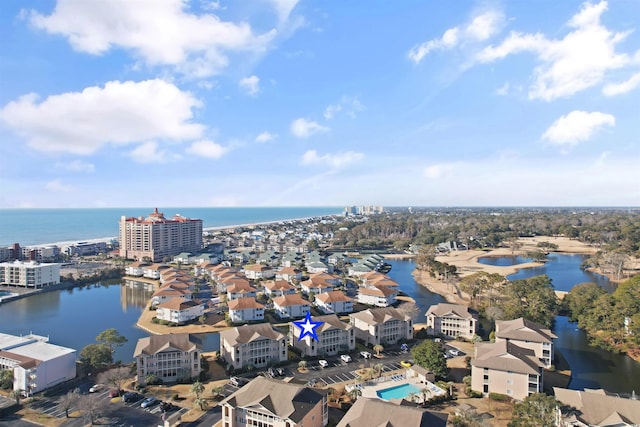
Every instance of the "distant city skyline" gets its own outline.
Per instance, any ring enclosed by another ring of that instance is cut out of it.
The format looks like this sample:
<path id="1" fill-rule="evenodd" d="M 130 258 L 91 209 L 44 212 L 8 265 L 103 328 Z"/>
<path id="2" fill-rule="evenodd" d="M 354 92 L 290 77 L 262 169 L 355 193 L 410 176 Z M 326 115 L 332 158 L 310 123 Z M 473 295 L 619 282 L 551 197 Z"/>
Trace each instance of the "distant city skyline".
<path id="1" fill-rule="evenodd" d="M 640 2 L 568 1 L 505 2 L 497 1 L 343 3 L 278 0 L 247 2 L 196 0 L 78 2 L 75 0 L 7 2 L 0 17 L 0 139 L 3 153 L 0 162 L 0 208 L 188 206 L 193 207 L 276 206 L 638 206 L 640 196 Z"/>

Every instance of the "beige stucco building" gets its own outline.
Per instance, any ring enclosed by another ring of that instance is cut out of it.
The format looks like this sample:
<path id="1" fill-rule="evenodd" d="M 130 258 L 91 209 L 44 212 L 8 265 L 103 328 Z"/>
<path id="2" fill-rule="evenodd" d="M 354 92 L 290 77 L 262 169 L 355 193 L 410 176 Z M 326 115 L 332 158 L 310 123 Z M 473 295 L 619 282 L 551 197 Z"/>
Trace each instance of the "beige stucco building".
<path id="1" fill-rule="evenodd" d="M 301 350 L 303 356 L 316 356 L 335 355 L 341 352 L 347 352 L 355 349 L 355 331 L 352 325 L 341 321 L 335 314 L 320 316 L 314 317 L 314 321 L 324 322 L 320 327 L 316 328 L 317 342 L 308 335 L 301 340 L 299 338 L 301 330 L 291 322 L 289 331 L 290 341 L 293 346 Z"/>
<path id="2" fill-rule="evenodd" d="M 444 303 L 440 303 L 435 305 L 430 306 L 426 314 L 427 324 L 427 333 L 431 335 L 442 335 L 448 338 L 454 338 L 461 337 L 467 339 L 472 339 L 476 332 L 478 319 L 478 314 L 468 307 L 463 305 Z"/>
<path id="3" fill-rule="evenodd" d="M 280 332 L 274 329 L 272 325 L 265 323 L 261 324 L 245 325 L 221 331 L 220 334 L 220 345 L 221 357 L 231 366 L 235 369 L 239 369 L 250 365 L 256 368 L 260 368 L 286 361 L 288 349 L 286 336 Z"/>
<path id="4" fill-rule="evenodd" d="M 181 378 L 195 378 L 201 373 L 201 342 L 195 335 L 186 333 L 155 335 L 139 339 L 134 352 L 137 368 L 137 383 L 144 385 L 146 376 L 152 374 L 165 382 L 175 382 Z"/>
<path id="5" fill-rule="evenodd" d="M 496 320 L 496 330 L 495 334 L 496 342 L 505 341 L 514 343 L 520 347 L 532 349 L 538 358 L 542 360 L 547 368 L 553 364 L 554 358 L 554 341 L 557 337 L 553 332 L 544 326 L 522 318 L 506 321 Z"/>
<path id="6" fill-rule="evenodd" d="M 365 345 L 390 344 L 394 344 L 403 339 L 413 339 L 413 322 L 411 318 L 403 314 L 394 308 L 387 307 L 385 308 L 376 308 L 350 314 L 350 323 L 355 329 L 356 338 L 362 340 Z"/>

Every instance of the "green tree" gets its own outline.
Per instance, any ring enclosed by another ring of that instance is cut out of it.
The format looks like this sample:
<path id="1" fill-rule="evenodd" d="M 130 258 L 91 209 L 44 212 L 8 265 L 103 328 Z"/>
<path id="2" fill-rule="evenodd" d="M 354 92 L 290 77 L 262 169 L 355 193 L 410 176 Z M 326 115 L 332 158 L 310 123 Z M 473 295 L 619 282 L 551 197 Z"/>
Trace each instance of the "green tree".
<path id="1" fill-rule="evenodd" d="M 355 387 L 348 392 L 348 394 L 349 398 L 353 401 L 356 401 L 358 397 L 362 396 L 362 392 L 359 388 Z"/>
<path id="2" fill-rule="evenodd" d="M 448 369 L 445 357 L 444 356 L 444 350 L 442 346 L 434 341 L 430 340 L 426 340 L 410 349 L 412 356 L 416 363 L 430 370 L 437 378 L 445 378 L 448 374 Z"/>
<path id="3" fill-rule="evenodd" d="M 115 328 L 110 328 L 97 335 L 96 340 L 98 343 L 107 345 L 110 349 L 112 353 L 114 352 L 116 347 L 120 347 L 129 340 L 120 334 Z"/>
<path id="4" fill-rule="evenodd" d="M 551 396 L 541 393 L 536 393 L 528 396 L 521 402 L 514 404 L 512 419 L 509 423 L 507 427 L 556 427 L 555 421 L 556 409 L 562 404 Z"/>
<path id="5" fill-rule="evenodd" d="M 530 278 L 511 282 L 505 289 L 505 296 L 503 302 L 504 315 L 505 321 L 522 317 L 551 328 L 558 306 L 558 300 L 549 277 L 545 275 L 540 275 Z"/>
<path id="6" fill-rule="evenodd" d="M 377 344 L 373 346 L 373 350 L 375 351 L 377 356 L 380 356 L 380 354 L 384 349 L 383 345 Z"/>
<path id="7" fill-rule="evenodd" d="M 11 390 L 13 391 L 9 392 L 9 398 L 11 398 L 15 399 L 17 406 L 18 404 L 19 406 L 22 395 L 22 390 Z"/>
<path id="8" fill-rule="evenodd" d="M 571 321 L 578 321 L 582 318 L 592 309 L 595 302 L 600 296 L 606 294 L 606 291 L 600 286 L 595 283 L 582 283 L 573 287 L 564 298 L 563 301 L 564 306 L 569 310 Z"/>
<path id="9" fill-rule="evenodd" d="M 90 344 L 83 348 L 80 353 L 80 361 L 92 369 L 98 369 L 113 363 L 113 354 L 109 346 L 102 344 Z"/>
<path id="10" fill-rule="evenodd" d="M 14 373 L 12 369 L 5 369 L 1 371 L 0 372 L 0 388 L 4 390 L 9 390 L 13 388 L 13 385 Z"/>
<path id="11" fill-rule="evenodd" d="M 207 400 L 201 397 L 198 397 L 194 399 L 194 407 L 195 407 L 202 411 L 205 411 L 208 407 L 209 406 Z"/>
<path id="12" fill-rule="evenodd" d="M 191 391 L 196 395 L 196 398 L 200 398 L 201 395 L 204 391 L 204 385 L 199 381 L 197 381 L 193 383 L 191 387 Z"/>

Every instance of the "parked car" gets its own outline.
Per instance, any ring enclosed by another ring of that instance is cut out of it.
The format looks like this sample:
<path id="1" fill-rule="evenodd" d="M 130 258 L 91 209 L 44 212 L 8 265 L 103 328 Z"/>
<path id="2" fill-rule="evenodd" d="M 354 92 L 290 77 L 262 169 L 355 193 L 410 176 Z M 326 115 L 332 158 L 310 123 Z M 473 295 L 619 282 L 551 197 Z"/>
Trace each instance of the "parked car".
<path id="1" fill-rule="evenodd" d="M 156 398 L 151 396 L 146 398 L 142 401 L 141 406 L 143 408 L 147 408 L 159 403 L 161 402 Z"/>
<path id="2" fill-rule="evenodd" d="M 348 363 L 352 361 L 351 356 L 347 354 L 343 354 L 345 355 L 341 355 L 340 358 L 344 363 Z"/>
<path id="3" fill-rule="evenodd" d="M 98 391 L 104 388 L 103 384 L 96 384 L 89 388 L 89 393 L 93 393 Z"/>
<path id="4" fill-rule="evenodd" d="M 284 376 L 285 374 L 285 369 L 281 367 L 277 367 L 279 368 L 276 368 L 276 373 L 277 371 L 278 376 Z"/>
<path id="5" fill-rule="evenodd" d="M 371 353 L 367 351 L 361 351 L 360 354 L 362 358 L 368 359 L 372 357 Z"/>
<path id="6" fill-rule="evenodd" d="M 109 397 L 112 398 L 118 397 L 122 395 L 124 392 L 123 390 L 113 389 L 112 389 L 109 394 Z"/>
<path id="7" fill-rule="evenodd" d="M 240 386 L 240 382 L 238 378 L 236 377 L 230 377 L 229 382 L 232 386 L 238 387 Z"/>
<path id="8" fill-rule="evenodd" d="M 123 402 L 127 403 L 139 401 L 143 396 L 136 392 L 126 392 L 122 397 Z"/>
<path id="9" fill-rule="evenodd" d="M 170 412 L 177 409 L 178 407 L 169 402 L 165 402 L 161 401 L 160 404 L 160 408 L 161 412 Z"/>
<path id="10" fill-rule="evenodd" d="M 318 362 L 319 364 L 322 368 L 326 368 L 328 366 L 328 362 L 325 360 L 319 360 Z"/>
<path id="11" fill-rule="evenodd" d="M 404 360 L 402 360 L 401 362 L 400 360 L 400 365 L 407 368 L 412 366 L 412 363 L 408 361 Z"/>
<path id="12" fill-rule="evenodd" d="M 454 348 L 455 349 L 450 349 L 449 352 L 452 356 L 458 356 L 460 355 L 460 351 L 459 350 Z"/>

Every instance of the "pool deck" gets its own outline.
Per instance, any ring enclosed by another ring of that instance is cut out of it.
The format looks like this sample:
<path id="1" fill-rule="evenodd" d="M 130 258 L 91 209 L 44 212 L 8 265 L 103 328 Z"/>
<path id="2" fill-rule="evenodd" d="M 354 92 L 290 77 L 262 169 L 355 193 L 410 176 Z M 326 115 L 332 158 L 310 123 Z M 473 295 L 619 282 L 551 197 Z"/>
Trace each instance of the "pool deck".
<path id="1" fill-rule="evenodd" d="M 378 391 L 407 384 L 411 384 L 421 390 L 426 389 L 428 390 L 427 400 L 434 396 L 447 393 L 446 391 L 441 389 L 434 384 L 428 381 L 426 382 L 421 381 L 416 377 L 406 378 L 404 374 L 399 374 L 391 377 L 390 380 L 378 383 L 373 383 L 367 382 L 361 389 L 363 397 L 380 399 L 377 393 Z M 422 392 L 416 396 L 416 403 L 422 403 L 423 399 Z"/>

